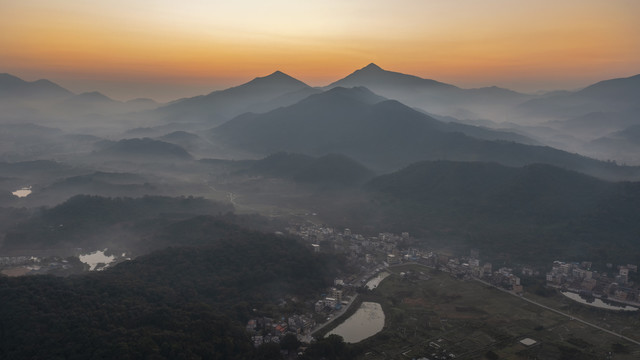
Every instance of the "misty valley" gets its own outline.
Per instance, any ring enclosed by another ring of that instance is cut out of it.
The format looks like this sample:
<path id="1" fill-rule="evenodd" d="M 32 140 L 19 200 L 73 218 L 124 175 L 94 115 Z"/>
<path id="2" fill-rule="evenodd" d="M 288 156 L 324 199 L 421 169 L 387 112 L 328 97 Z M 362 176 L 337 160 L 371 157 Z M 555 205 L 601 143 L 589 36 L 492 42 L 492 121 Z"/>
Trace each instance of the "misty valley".
<path id="1" fill-rule="evenodd" d="M 640 277 L 636 271 L 640 261 L 640 75 L 601 81 L 579 90 L 528 94 L 497 87 L 468 89 L 368 65 L 325 87 L 312 87 L 280 71 L 228 89 L 160 104 L 150 99 L 116 101 L 98 92 L 76 94 L 48 80 L 26 81 L 7 73 L 0 76 L 0 358 L 13 359 L 455 359 L 634 359 L 640 357 Z"/>

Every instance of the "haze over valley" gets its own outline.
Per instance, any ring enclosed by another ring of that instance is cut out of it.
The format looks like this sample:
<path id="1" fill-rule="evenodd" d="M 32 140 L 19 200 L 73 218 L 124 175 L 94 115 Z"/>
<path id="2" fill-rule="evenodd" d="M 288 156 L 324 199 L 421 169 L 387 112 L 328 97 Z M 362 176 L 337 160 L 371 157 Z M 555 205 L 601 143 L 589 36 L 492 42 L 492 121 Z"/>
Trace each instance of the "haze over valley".
<path id="1" fill-rule="evenodd" d="M 111 6 L 78 4 L 55 6 L 36 0 L 28 5 L 0 4 L 0 47 L 4 48 L 0 67 L 0 358 L 317 359 L 633 359 L 640 356 L 640 276 L 640 57 L 636 3 L 589 0 L 580 5 L 541 3 L 518 6 L 498 0 L 481 5 L 408 1 L 406 6 L 330 1 L 324 6 L 283 1 L 271 6 L 255 3 L 251 12 L 232 4 L 189 1 L 180 7 L 143 0 Z"/>

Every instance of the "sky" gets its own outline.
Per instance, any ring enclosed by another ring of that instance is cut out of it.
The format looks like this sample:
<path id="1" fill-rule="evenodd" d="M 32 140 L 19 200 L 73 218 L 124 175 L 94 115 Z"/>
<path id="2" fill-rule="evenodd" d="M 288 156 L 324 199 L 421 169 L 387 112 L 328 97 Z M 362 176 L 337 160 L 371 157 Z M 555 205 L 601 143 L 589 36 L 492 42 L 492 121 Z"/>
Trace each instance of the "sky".
<path id="1" fill-rule="evenodd" d="M 143 96 L 166 101 L 234 86 L 279 70 L 314 86 L 324 86 L 372 62 L 385 69 L 437 80 L 468 88 L 495 85 L 526 92 L 561 89 L 576 89 L 604 79 L 633 76 L 640 72 L 640 0 L 393 0 L 239 0 L 235 1 L 199 0 L 120 0 L 100 1 L 78 0 L 0 0 L 0 70 L 30 81 L 47 78 L 75 92 L 98 90 L 120 101 Z"/>

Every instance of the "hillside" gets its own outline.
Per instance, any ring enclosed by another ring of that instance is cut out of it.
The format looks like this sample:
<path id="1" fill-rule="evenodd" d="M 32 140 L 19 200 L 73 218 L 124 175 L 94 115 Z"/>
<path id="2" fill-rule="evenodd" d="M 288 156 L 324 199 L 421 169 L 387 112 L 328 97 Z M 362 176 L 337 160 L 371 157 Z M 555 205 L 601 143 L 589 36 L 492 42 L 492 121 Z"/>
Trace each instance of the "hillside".
<path id="1" fill-rule="evenodd" d="M 321 156 L 328 153 L 340 153 L 350 157 L 377 171 L 393 171 L 417 161 L 426 160 L 450 160 L 496 162 L 506 165 L 517 166 L 534 163 L 546 163 L 606 178 L 637 178 L 639 169 L 622 167 L 547 147 L 526 145 L 504 141 L 490 141 L 474 138 L 461 133 L 466 128 L 455 124 L 446 124 L 395 101 L 390 100 L 375 102 L 366 88 L 336 88 L 318 95 L 314 95 L 294 105 L 262 114 L 245 114 L 211 130 L 213 141 L 264 156 L 276 152 L 292 152 L 315 156 Z M 485 138 L 490 130 L 483 129 Z"/>
<path id="2" fill-rule="evenodd" d="M 40 249 L 59 249 L 64 252 L 72 248 L 98 248 L 111 247 L 128 249 L 135 252 L 146 251 L 172 245 L 167 243 L 155 244 L 140 236 L 154 230 L 163 223 L 170 223 L 176 219 L 180 220 L 197 215 L 219 215 L 233 210 L 231 205 L 193 197 L 179 197 L 175 198 L 156 196 L 146 196 L 138 198 L 117 197 L 113 198 L 84 195 L 77 195 L 54 207 L 36 210 L 32 215 L 11 226 L 3 236 L 3 241 L 0 248 L 4 253 L 27 252 Z"/>
<path id="3" fill-rule="evenodd" d="M 640 74 L 631 77 L 605 80 L 589 86 L 579 91 L 571 93 L 563 93 L 530 100 L 518 106 L 518 110 L 521 116 L 545 119 L 560 120 L 583 116 L 590 113 L 605 112 L 624 113 L 631 112 L 637 116 L 638 112 L 638 104 L 640 100 Z"/>
<path id="4" fill-rule="evenodd" d="M 397 100 L 407 105 L 442 115 L 447 115 L 468 118 L 493 118 L 500 114 L 498 118 L 502 118 L 505 110 L 532 97 L 530 96 L 494 86 L 474 89 L 465 89 L 430 79 L 426 79 L 416 76 L 385 70 L 373 63 L 331 84 L 326 88 L 363 86 L 387 98 Z"/>
<path id="5" fill-rule="evenodd" d="M 115 142 L 105 141 L 98 144 L 100 148 L 91 155 L 100 158 L 110 158 L 126 160 L 143 160 L 164 161 L 187 160 L 192 159 L 191 155 L 181 147 L 177 145 L 162 141 L 148 138 L 135 138 L 131 139 L 126 139 Z"/>
<path id="6" fill-rule="evenodd" d="M 521 260 L 530 262 L 551 261 L 556 257 L 575 258 L 588 258 L 603 262 L 616 257 L 630 260 L 639 254 L 633 242 L 640 228 L 640 183 L 610 183 L 581 174 L 547 165 L 532 165 L 516 168 L 489 163 L 475 163 L 439 161 L 417 163 L 395 173 L 374 178 L 365 187 L 374 200 L 368 207 L 377 210 L 374 221 L 390 227 L 396 231 L 402 229 L 433 238 L 452 238 L 468 246 L 476 246 L 493 255 L 508 254 Z"/>
<path id="7" fill-rule="evenodd" d="M 247 167 L 237 172 L 258 175 L 263 175 L 290 179 L 297 182 L 327 185 L 355 185 L 363 183 L 374 176 L 373 172 L 354 160 L 342 155 L 334 154 L 330 154 L 317 158 L 304 155 L 288 153 L 277 153 L 260 160 L 248 162 Z"/>
<path id="8" fill-rule="evenodd" d="M 3 73 L 0 76 L 0 100 L 4 98 L 9 99 L 33 100 L 56 99 L 61 99 L 73 96 L 73 93 L 66 89 L 48 80 L 43 79 L 30 82 L 9 74 Z"/>
<path id="9" fill-rule="evenodd" d="M 341 265 L 328 258 L 314 254 L 307 248 L 294 240 L 250 231 L 208 218 L 192 220 L 189 225 L 163 231 L 158 236 L 191 238 L 208 245 L 201 247 L 175 247 L 162 250 L 120 264 L 107 271 L 63 279 L 45 276 L 12 278 L 0 277 L 0 300 L 4 305 L 0 310 L 2 322 L 0 342 L 0 358 L 71 358 L 151 358 L 162 359 L 187 358 L 232 359 L 261 358 L 261 349 L 255 349 L 241 326 L 266 304 L 296 296 L 303 299 L 327 286 Z M 217 233 L 225 228 L 225 237 L 217 237 Z"/>
<path id="10" fill-rule="evenodd" d="M 182 99 L 162 107 L 153 112 L 153 116 L 163 118 L 170 121 L 189 121 L 206 122 L 213 126 L 243 113 L 253 111 L 266 111 L 292 104 L 309 95 L 310 87 L 304 83 L 279 71 L 277 71 L 267 76 L 256 78 L 250 82 L 228 89 L 212 92 L 206 95 Z"/>

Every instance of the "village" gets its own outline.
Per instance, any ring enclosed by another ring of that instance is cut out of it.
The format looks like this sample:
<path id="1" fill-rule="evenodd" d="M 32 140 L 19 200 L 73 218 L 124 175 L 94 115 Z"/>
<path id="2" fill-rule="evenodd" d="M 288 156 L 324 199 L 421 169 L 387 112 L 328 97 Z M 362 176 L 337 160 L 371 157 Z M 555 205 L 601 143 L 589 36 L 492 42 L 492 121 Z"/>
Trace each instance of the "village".
<path id="1" fill-rule="evenodd" d="M 247 326 L 256 346 L 269 342 L 278 342 L 287 334 L 294 334 L 301 342 L 310 342 L 314 333 L 332 322 L 342 314 L 362 289 L 373 289 L 388 273 L 384 270 L 397 265 L 415 263 L 447 273 L 461 280 L 478 279 L 518 295 L 522 295 L 523 287 L 521 277 L 541 276 L 539 271 L 527 265 L 517 269 L 502 267 L 494 270 L 490 262 L 481 262 L 479 250 L 472 249 L 468 256 L 454 256 L 413 246 L 415 242 L 406 231 L 400 234 L 384 233 L 368 237 L 353 232 L 347 228 L 341 232 L 331 227 L 308 224 L 286 228 L 288 234 L 299 238 L 306 243 L 316 252 L 324 251 L 344 254 L 357 271 L 340 279 L 335 279 L 332 287 L 326 289 L 314 303 L 307 313 L 282 317 L 279 322 L 269 318 L 258 318 L 250 320 Z M 637 272 L 637 266 L 629 264 L 617 267 L 617 274 L 613 278 L 604 273 L 588 270 L 592 267 L 590 262 L 574 263 L 555 261 L 550 272 L 546 276 L 548 286 L 587 295 L 605 298 L 609 297 L 618 301 L 636 306 L 640 305 L 637 287 L 629 279 L 629 272 Z"/>
<path id="2" fill-rule="evenodd" d="M 384 233 L 368 237 L 353 232 L 347 228 L 341 232 L 331 227 L 306 224 L 285 229 L 289 235 L 299 238 L 310 246 L 314 252 L 327 252 L 344 254 L 356 272 L 335 280 L 332 287 L 326 289 L 315 301 L 307 313 L 283 316 L 278 320 L 266 317 L 258 317 L 248 321 L 246 328 L 251 335 L 255 346 L 270 342 L 278 343 L 288 334 L 295 335 L 301 342 L 311 342 L 315 333 L 340 317 L 363 289 L 373 289 L 389 274 L 386 269 L 403 264 L 414 263 L 445 272 L 459 279 L 469 279 L 474 278 L 483 279 L 496 286 L 518 293 L 523 291 L 519 277 L 514 274 L 512 269 L 504 267 L 494 271 L 491 263 L 481 263 L 478 249 L 471 250 L 469 256 L 458 257 L 410 246 L 415 242 L 406 231 L 400 234 Z"/>
<path id="3" fill-rule="evenodd" d="M 334 280 L 333 285 L 318 295 L 316 299 L 305 305 L 305 311 L 291 313 L 282 306 L 282 310 L 266 316 L 256 316 L 247 322 L 246 329 L 256 347 L 266 343 L 280 343 L 287 335 L 307 344 L 312 341 L 314 335 L 340 317 L 354 301 L 360 292 L 375 288 L 389 273 L 386 269 L 405 264 L 418 264 L 447 273 L 460 280 L 477 279 L 521 296 L 523 292 L 521 277 L 541 276 L 539 271 L 527 266 L 517 269 L 502 267 L 495 270 L 490 262 L 481 262 L 479 250 L 471 249 L 468 256 L 455 256 L 418 247 L 407 231 L 400 234 L 380 233 L 376 236 L 365 236 L 346 229 L 339 231 L 331 227 L 307 223 L 302 225 L 291 226 L 285 229 L 286 234 L 297 238 L 307 244 L 313 252 L 322 252 L 345 255 L 352 272 Z M 637 266 L 629 264 L 615 267 L 611 264 L 606 264 L 612 274 L 594 271 L 590 262 L 572 263 L 554 261 L 550 272 L 546 274 L 547 286 L 576 293 L 585 298 L 599 298 L 613 300 L 638 307 L 640 299 L 638 287 L 629 277 L 629 273 L 637 273 Z M 0 269 L 6 276 L 17 276 L 59 272 L 64 269 L 87 266 L 78 260 L 70 263 L 68 259 L 23 257 L 0 257 Z"/>
<path id="4" fill-rule="evenodd" d="M 614 300 L 622 303 L 634 305 L 640 305 L 639 288 L 630 278 L 630 274 L 638 271 L 637 265 L 627 264 L 614 267 L 610 262 L 605 266 L 612 272 L 599 272 L 592 269 L 592 263 L 587 261 L 571 263 L 554 260 L 551 271 L 546 274 L 547 286 L 561 289 L 577 293 L 587 299 L 600 298 Z"/>

